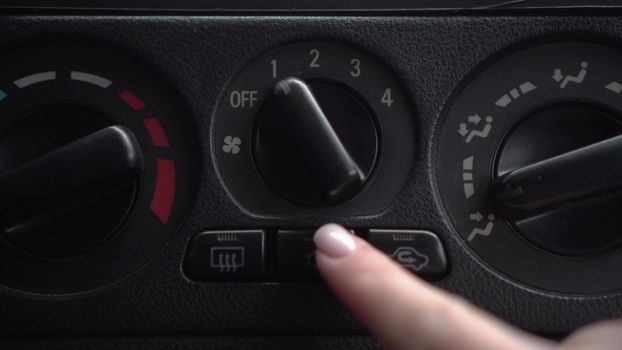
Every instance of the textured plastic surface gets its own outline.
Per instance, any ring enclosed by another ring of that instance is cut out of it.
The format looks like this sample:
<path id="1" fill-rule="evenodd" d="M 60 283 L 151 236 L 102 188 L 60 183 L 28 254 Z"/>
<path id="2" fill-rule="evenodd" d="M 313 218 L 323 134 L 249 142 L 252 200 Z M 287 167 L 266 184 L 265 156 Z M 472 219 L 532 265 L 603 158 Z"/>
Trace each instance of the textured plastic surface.
<path id="1" fill-rule="evenodd" d="M 486 10 L 509 9 L 544 8 L 576 8 L 589 6 L 595 8 L 611 8 L 621 6 L 617 0 L 590 0 L 588 4 L 587 0 L 528 0 L 524 1 L 500 0 L 360 0 L 274 0 L 267 1 L 247 0 L 230 1 L 226 0 L 179 0 L 175 1 L 163 0 L 91 0 L 87 2 L 83 0 L 57 0 L 52 3 L 41 0 L 0 0 L 0 7 L 15 8 L 60 9 L 141 9 L 166 10 L 249 11 L 275 11 L 286 10 L 307 11 L 330 10 L 450 10 Z"/>
<path id="2" fill-rule="evenodd" d="M 234 337 L 230 336 L 210 337 L 169 337 L 155 336 L 153 337 L 124 337 L 104 338 L 100 337 L 80 338 L 49 338 L 27 339 L 14 339 L 0 340 L 0 346 L 4 349 L 9 348 L 14 350 L 25 349 L 37 349 L 41 350 L 56 349 L 111 350 L 149 350 L 153 349 L 188 350 L 198 350 L 263 349 L 267 350 L 280 349 L 314 350 L 335 349 L 362 350 L 382 349 L 372 338 L 361 336 L 329 336 L 325 337 L 295 336 L 282 337 L 272 336 L 263 337 L 253 336 Z"/>
<path id="3" fill-rule="evenodd" d="M 277 45 L 313 38 L 341 41 L 361 48 L 381 58 L 399 75 L 416 106 L 418 154 L 407 185 L 386 211 L 371 217 L 329 218 L 354 227 L 395 228 L 421 228 L 436 232 L 444 243 L 452 269 L 440 285 L 448 290 L 460 293 L 477 304 L 526 329 L 549 334 L 563 333 L 592 321 L 619 316 L 622 312 L 622 295 L 581 297 L 549 294 L 522 286 L 492 271 L 474 256 L 447 223 L 439 203 L 431 171 L 431 143 L 443 104 L 461 79 L 479 63 L 497 51 L 542 35 L 567 38 L 579 33 L 596 33 L 615 41 L 622 37 L 619 17 L 489 17 L 400 17 L 394 18 L 372 17 L 211 17 L 4 17 L 0 18 L 2 51 L 34 41 L 76 40 L 117 50 L 153 66 L 173 83 L 190 109 L 203 146 L 200 188 L 195 205 L 184 226 L 158 257 L 132 277 L 104 290 L 74 298 L 34 298 L 3 290 L 0 297 L 0 332 L 5 336 L 110 336 L 116 334 L 130 336 L 208 334 L 316 334 L 361 333 L 361 328 L 321 283 L 193 283 L 182 277 L 181 266 L 187 243 L 193 235 L 202 230 L 229 228 L 310 227 L 324 223 L 329 217 L 296 219 L 252 217 L 241 211 L 221 186 L 212 161 L 208 137 L 216 102 L 227 83 L 251 58 Z M 266 347 L 264 337 L 261 343 L 232 340 L 232 348 Z M 155 339 L 151 348 L 166 347 L 169 341 Z M 42 339 L 24 342 L 40 349 Z M 116 348 L 131 348 L 132 339 Z M 215 342 L 213 348 L 224 347 L 226 343 Z M 293 343 L 275 343 L 286 348 Z M 78 347 L 82 339 L 72 342 Z"/>

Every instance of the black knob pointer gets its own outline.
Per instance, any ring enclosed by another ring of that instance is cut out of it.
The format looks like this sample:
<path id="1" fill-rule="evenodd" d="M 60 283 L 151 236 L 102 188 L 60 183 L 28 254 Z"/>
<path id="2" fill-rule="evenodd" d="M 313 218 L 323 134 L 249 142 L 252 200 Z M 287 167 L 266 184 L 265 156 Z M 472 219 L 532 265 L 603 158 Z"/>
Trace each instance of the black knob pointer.
<path id="1" fill-rule="evenodd" d="M 137 140 L 129 129 L 119 126 L 111 126 L 84 137 L 14 168 L 7 170 L 0 174 L 0 212 L 14 212 L 45 199 L 85 190 L 89 188 L 138 176 L 143 169 L 143 156 Z"/>
<path id="2" fill-rule="evenodd" d="M 91 110 L 75 105 L 48 105 L 37 109 L 22 118 L 5 131 L 0 138 L 0 232 L 10 242 L 21 249 L 37 255 L 49 257 L 68 257 L 86 252 L 106 242 L 120 229 L 133 207 L 140 183 L 144 167 L 143 154 L 138 140 L 128 128 L 121 126 L 109 126 L 101 115 Z"/>
<path id="3" fill-rule="evenodd" d="M 336 200 L 357 190 L 361 187 L 364 181 L 364 176 L 356 163 L 344 146 L 322 110 L 307 84 L 298 78 L 287 78 L 277 83 L 274 90 L 277 101 L 282 107 L 283 115 L 291 127 L 291 131 L 295 144 L 308 167 L 309 172 L 317 182 L 318 186 L 324 195 L 331 201 Z"/>
<path id="4" fill-rule="evenodd" d="M 593 197 L 602 194 L 609 195 L 613 192 L 622 190 L 622 136 L 618 136 L 575 150 L 514 170 L 500 178 L 494 183 L 495 198 L 502 211 L 508 216 L 519 215 L 549 206 L 559 205 L 567 201 L 577 200 L 588 196 Z"/>
<path id="5" fill-rule="evenodd" d="M 622 202 L 622 124 L 616 114 L 591 104 L 570 102 L 547 106 L 519 123 L 506 138 L 501 149 L 497 165 L 497 177 L 491 188 L 491 196 L 496 205 L 497 217 L 507 219 L 516 231 L 532 243 L 548 252 L 569 256 L 579 256 L 605 253 L 619 246 L 622 241 L 619 228 L 622 224 L 620 213 Z"/>
<path id="6" fill-rule="evenodd" d="M 377 149 L 377 140 L 375 124 L 367 106 L 349 89 L 334 82 L 326 81 L 312 81 L 307 83 L 297 78 L 290 77 L 277 82 L 274 87 L 273 95 L 264 103 L 258 114 L 254 135 L 254 149 L 255 163 L 263 178 L 273 190 L 290 200 L 304 205 L 319 206 L 333 205 L 346 201 L 360 192 L 374 165 Z"/>

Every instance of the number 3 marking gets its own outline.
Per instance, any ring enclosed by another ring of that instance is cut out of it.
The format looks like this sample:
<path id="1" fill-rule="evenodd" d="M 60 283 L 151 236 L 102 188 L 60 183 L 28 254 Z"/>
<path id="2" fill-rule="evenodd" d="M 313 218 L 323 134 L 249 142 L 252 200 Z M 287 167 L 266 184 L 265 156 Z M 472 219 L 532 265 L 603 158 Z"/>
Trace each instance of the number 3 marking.
<path id="1" fill-rule="evenodd" d="M 350 71 L 350 75 L 353 77 L 359 77 L 361 74 L 361 69 L 360 67 L 361 63 L 359 59 L 355 58 L 350 61 L 350 65 L 351 63 L 353 65 L 353 69 Z"/>

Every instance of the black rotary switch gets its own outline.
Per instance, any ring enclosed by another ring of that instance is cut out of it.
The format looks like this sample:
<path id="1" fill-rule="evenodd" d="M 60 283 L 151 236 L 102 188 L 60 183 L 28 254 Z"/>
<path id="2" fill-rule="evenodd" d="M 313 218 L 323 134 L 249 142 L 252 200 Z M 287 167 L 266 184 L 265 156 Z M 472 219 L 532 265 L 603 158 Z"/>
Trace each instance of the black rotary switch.
<path id="1" fill-rule="evenodd" d="M 312 81 L 308 83 L 298 78 L 290 77 L 279 81 L 275 84 L 273 94 L 267 100 L 259 111 L 254 134 L 254 156 L 257 167 L 263 178 L 277 193 L 295 202 L 307 205 L 332 205 L 348 200 L 360 191 L 374 166 L 378 145 L 374 118 L 360 98 L 346 87 L 330 81 Z"/>
<path id="2" fill-rule="evenodd" d="M 361 50 L 334 42 L 304 41 L 283 46 L 262 54 L 241 70 L 223 96 L 212 126 L 212 148 L 219 175 L 228 193 L 239 207 L 253 215 L 277 217 L 306 216 L 339 216 L 370 215 L 383 211 L 400 192 L 415 159 L 415 114 L 407 94 L 389 69 L 374 57 Z"/>
<path id="3" fill-rule="evenodd" d="M 0 152 L 2 159 L 0 166 L 0 219 L 4 236 L 15 245 L 25 250 L 44 256 L 70 256 L 92 249 L 108 239 L 124 221 L 130 210 L 136 194 L 144 164 L 142 152 L 138 141 L 130 130 L 121 126 L 107 126 L 103 118 L 96 113 L 76 105 L 50 105 L 41 107 L 29 113 L 9 128 L 0 138 Z"/>
<path id="4" fill-rule="evenodd" d="M 51 295 L 82 293 L 101 288 L 125 278 L 149 262 L 174 235 L 186 214 L 195 192 L 196 139 L 189 115 L 172 90 L 159 80 L 157 71 L 105 50 L 73 44 L 55 44 L 35 46 L 3 54 L 0 62 L 0 151 L 0 286 L 24 292 Z"/>
<path id="5" fill-rule="evenodd" d="M 564 41 L 541 44 L 519 50 L 492 63 L 487 63 L 475 77 L 470 79 L 447 107 L 443 130 L 438 139 L 437 172 L 439 188 L 446 209 L 455 229 L 483 260 L 509 277 L 528 286 L 551 291 L 573 293 L 598 293 L 621 290 L 622 282 L 618 277 L 622 263 L 622 144 L 622 69 L 619 64 L 622 54 L 618 48 L 580 41 Z"/>
<path id="6" fill-rule="evenodd" d="M 494 183 L 492 189 L 498 213 L 511 221 L 517 230 L 531 242 L 548 251 L 564 255 L 582 255 L 604 252 L 618 245 L 622 240 L 619 230 L 622 221 L 618 213 L 622 207 L 622 138 L 622 125 L 612 113 L 592 105 L 577 103 L 562 103 L 545 108 L 524 120 L 508 136 L 500 154 L 497 172 L 498 178 Z"/>

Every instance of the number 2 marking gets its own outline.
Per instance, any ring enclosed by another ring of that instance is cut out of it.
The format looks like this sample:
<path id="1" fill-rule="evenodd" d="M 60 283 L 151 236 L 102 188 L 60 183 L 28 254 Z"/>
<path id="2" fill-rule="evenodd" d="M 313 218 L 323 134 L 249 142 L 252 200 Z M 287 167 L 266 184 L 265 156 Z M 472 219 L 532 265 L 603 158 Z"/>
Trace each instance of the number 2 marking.
<path id="1" fill-rule="evenodd" d="M 319 50 L 315 49 L 311 49 L 309 53 L 313 57 L 309 65 L 309 67 L 313 68 L 317 68 L 321 66 L 320 65 L 318 62 L 320 55 L 320 54 Z"/>

